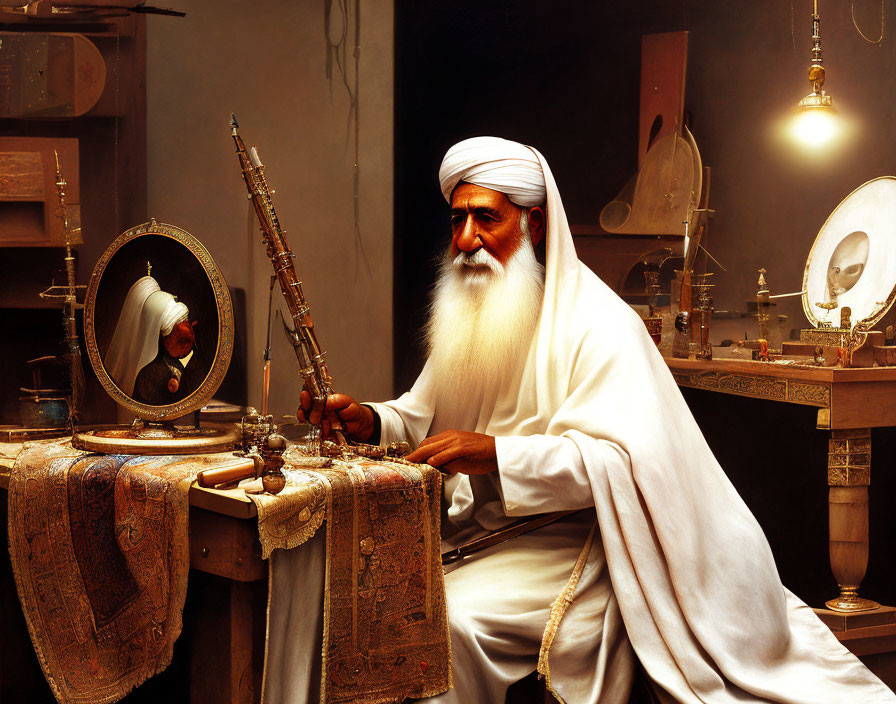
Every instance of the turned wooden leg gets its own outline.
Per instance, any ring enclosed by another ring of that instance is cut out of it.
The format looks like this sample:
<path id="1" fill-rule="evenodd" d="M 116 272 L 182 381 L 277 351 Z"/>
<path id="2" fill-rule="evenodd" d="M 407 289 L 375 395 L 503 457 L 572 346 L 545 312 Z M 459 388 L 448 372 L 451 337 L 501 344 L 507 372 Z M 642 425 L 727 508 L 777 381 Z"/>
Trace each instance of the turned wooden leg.
<path id="1" fill-rule="evenodd" d="M 870 429 L 833 430 L 829 442 L 828 465 L 829 504 L 829 546 L 831 567 L 840 589 L 839 596 L 825 603 L 830 610 L 846 613 L 879 609 L 879 603 L 859 597 L 858 590 L 867 568 L 869 549 L 868 487 L 870 483 L 870 469 L 871 447 Z"/>

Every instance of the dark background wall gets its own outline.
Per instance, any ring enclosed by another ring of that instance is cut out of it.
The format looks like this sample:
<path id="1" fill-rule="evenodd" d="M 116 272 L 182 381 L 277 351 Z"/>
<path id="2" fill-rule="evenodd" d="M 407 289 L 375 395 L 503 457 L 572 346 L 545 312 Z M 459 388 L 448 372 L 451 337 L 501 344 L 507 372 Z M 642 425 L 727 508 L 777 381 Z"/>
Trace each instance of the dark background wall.
<path id="1" fill-rule="evenodd" d="M 808 250 L 828 215 L 847 194 L 866 180 L 896 171 L 896 146 L 893 139 L 894 45 L 889 38 L 896 15 L 888 6 L 885 42 L 880 47 L 869 44 L 854 30 L 849 3 L 820 2 L 827 88 L 853 132 L 839 147 L 813 154 L 799 153 L 776 130 L 808 88 L 811 0 L 730 1 L 528 2 L 502 0 L 441 3 L 396 0 L 395 163 L 395 392 L 407 390 L 423 363 L 419 336 L 438 255 L 449 242 L 448 211 L 438 188 L 437 170 L 446 149 L 460 139 L 487 133 L 535 145 L 550 162 L 572 224 L 595 224 L 601 209 L 636 170 L 641 35 L 656 32 L 690 30 L 686 106 L 693 116 L 692 129 L 705 165 L 712 167 L 710 207 L 715 208 L 708 247 L 729 271 L 717 274 L 716 308 L 742 310 L 755 289 L 756 269 L 765 266 L 774 292 L 799 291 Z M 816 607 L 837 590 L 827 565 L 826 432 L 815 430 L 815 410 L 689 390 L 685 395 L 715 453 L 769 536 L 785 584 Z M 896 599 L 890 552 L 894 541 L 889 463 L 896 441 L 891 433 L 875 430 L 871 492 L 872 556 L 863 592 L 888 604 Z M 856 20 L 870 38 L 879 35 L 881 4 L 873 0 L 855 0 Z M 807 325 L 798 299 L 790 299 L 779 306 L 796 329 Z"/>
<path id="2" fill-rule="evenodd" d="M 854 3 L 857 23 L 870 38 L 879 34 L 881 6 L 877 0 L 820 3 L 827 85 L 841 116 L 852 124 L 852 136 L 839 147 L 811 155 L 795 151 L 776 129 L 807 90 L 812 0 L 727 1 L 523 2 L 512 0 L 433 2 L 396 0 L 395 161 L 395 391 L 407 390 L 422 365 L 418 335 L 434 270 L 434 258 L 448 242 L 448 215 L 436 181 L 439 163 L 448 146 L 471 135 L 494 134 L 536 146 L 545 154 L 557 180 L 572 224 L 595 224 L 601 209 L 636 170 L 641 35 L 656 32 L 690 30 L 686 106 L 693 115 L 692 129 L 705 165 L 712 167 L 710 206 L 717 211 L 709 234 L 710 250 L 729 271 L 716 277 L 715 308 L 741 310 L 755 290 L 756 269 L 766 267 L 773 292 L 799 291 L 808 250 L 828 215 L 847 194 L 866 180 L 896 171 L 896 145 L 891 135 L 894 113 L 894 44 L 889 38 L 896 12 L 887 7 L 887 36 L 880 47 L 865 42 L 854 29 L 849 6 Z M 799 299 L 789 299 L 778 306 L 796 328 L 806 325 Z"/>

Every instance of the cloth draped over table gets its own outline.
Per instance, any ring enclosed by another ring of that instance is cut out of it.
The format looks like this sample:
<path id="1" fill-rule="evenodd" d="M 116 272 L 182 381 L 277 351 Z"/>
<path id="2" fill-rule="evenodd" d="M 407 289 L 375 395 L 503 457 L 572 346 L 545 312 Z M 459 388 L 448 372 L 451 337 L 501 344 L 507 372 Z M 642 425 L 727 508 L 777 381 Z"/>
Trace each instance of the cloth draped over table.
<path id="1" fill-rule="evenodd" d="M 665 364 L 638 316 L 577 258 L 560 195 L 545 159 L 533 148 L 528 159 L 541 167 L 547 191 L 546 274 L 544 297 L 534 337 L 518 376 L 469 412 L 467 429 L 495 435 L 503 513 L 514 516 L 577 508 L 594 503 L 609 572 L 631 644 L 652 680 L 673 700 L 687 704 L 734 702 L 781 702 L 800 704 L 896 702 L 896 696 L 839 643 L 811 610 L 782 585 L 764 533 L 713 456 Z M 382 442 L 403 439 L 415 444 L 441 427 L 435 403 L 437 382 L 427 366 L 411 391 L 396 401 L 374 405 L 382 420 Z M 459 164 L 449 164 L 441 184 L 447 200 L 457 180 L 472 179 L 507 159 L 520 160 L 518 145 L 488 138 L 461 143 Z M 475 515 L 472 507 L 488 493 L 489 474 L 478 477 L 461 476 L 453 493 L 449 516 L 458 521 Z M 550 648 L 544 647 L 538 667 L 562 700 L 564 681 L 580 675 L 583 663 L 549 661 Z M 553 621 L 545 633 L 545 647 L 564 630 Z M 494 188 L 505 191 L 499 174 L 488 173 Z"/>
<path id="2" fill-rule="evenodd" d="M 117 701 L 142 682 L 165 669 L 171 661 L 174 643 L 181 631 L 189 565 L 188 520 L 189 513 L 188 492 L 196 473 L 221 459 L 213 455 L 197 457 L 141 457 L 87 454 L 72 449 L 67 441 L 26 444 L 11 473 L 9 491 L 9 549 L 19 597 L 38 660 L 57 700 L 64 704 L 104 704 Z"/>
<path id="3" fill-rule="evenodd" d="M 29 443 L 18 455 L 9 486 L 9 547 L 18 593 L 35 650 L 52 691 L 61 704 L 103 704 L 116 701 L 170 663 L 175 640 L 180 633 L 189 566 L 188 491 L 198 471 L 218 465 L 230 455 L 140 457 L 87 454 L 72 449 L 67 441 Z M 265 559 L 276 549 L 290 549 L 310 540 L 327 516 L 322 703 L 382 704 L 438 694 L 451 686 L 450 657 L 439 546 L 441 475 L 433 468 L 398 462 L 336 461 L 334 468 L 298 470 L 285 466 L 289 484 L 280 496 L 252 496 L 258 510 L 259 535 Z M 290 647 L 307 648 L 309 643 L 290 643 Z"/>
<path id="4" fill-rule="evenodd" d="M 408 463 L 360 460 L 336 460 L 331 468 L 287 470 L 287 487 L 277 496 L 249 494 L 256 505 L 263 558 L 268 558 L 273 550 L 296 548 L 312 537 L 326 516 L 326 545 L 320 702 L 327 703 L 385 704 L 439 694 L 451 686 L 449 645 L 440 552 L 441 474 L 432 468 Z M 281 634 L 270 622 L 284 617 L 275 610 L 288 594 L 279 594 L 275 560 L 271 559 L 269 637 L 266 650 L 265 681 L 286 679 L 290 673 L 279 672 L 277 655 L 285 650 L 309 649 L 309 641 L 270 642 Z M 282 587 L 295 590 L 295 582 Z"/>

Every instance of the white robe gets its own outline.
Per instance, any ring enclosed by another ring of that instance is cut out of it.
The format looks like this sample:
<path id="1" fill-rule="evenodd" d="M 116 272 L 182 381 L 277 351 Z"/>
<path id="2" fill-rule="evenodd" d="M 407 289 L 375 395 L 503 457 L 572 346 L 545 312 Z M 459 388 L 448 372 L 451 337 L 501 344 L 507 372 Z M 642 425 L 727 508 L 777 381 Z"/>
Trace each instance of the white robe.
<path id="1" fill-rule="evenodd" d="M 496 436 L 498 476 L 461 477 L 453 492 L 449 516 L 465 528 L 463 538 L 481 529 L 494 529 L 511 517 L 595 505 L 603 550 L 591 555 L 589 567 L 604 556 L 630 642 L 652 680 L 673 699 L 686 704 L 771 701 L 803 704 L 896 702 L 896 696 L 846 649 L 808 607 L 782 586 L 765 535 L 713 456 L 640 318 L 577 259 L 560 196 L 546 161 L 538 153 L 547 186 L 546 278 L 544 298 L 535 334 L 519 378 L 508 382 L 495 399 L 472 410 L 464 428 Z M 415 444 L 441 429 L 431 374 L 426 367 L 411 391 L 394 402 L 374 405 L 382 420 L 383 442 L 403 439 Z M 554 691 L 571 702 L 613 701 L 614 691 L 603 700 L 595 679 L 601 675 L 588 649 L 565 649 L 563 624 L 549 658 Z M 516 578 L 538 580 L 538 571 L 520 566 Z M 575 612 L 581 591 L 566 616 L 579 626 Z M 590 696 L 564 696 L 564 691 L 591 692 Z M 449 610 L 453 610 L 450 578 L 447 585 Z M 477 588 L 488 593 L 487 579 Z M 466 675 L 455 667 L 455 680 Z"/>

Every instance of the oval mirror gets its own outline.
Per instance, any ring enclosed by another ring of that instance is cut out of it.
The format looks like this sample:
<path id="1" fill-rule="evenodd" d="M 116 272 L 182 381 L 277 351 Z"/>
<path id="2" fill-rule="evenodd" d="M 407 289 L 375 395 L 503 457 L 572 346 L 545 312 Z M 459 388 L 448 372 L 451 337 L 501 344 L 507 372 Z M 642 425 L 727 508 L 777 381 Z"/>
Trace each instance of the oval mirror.
<path id="1" fill-rule="evenodd" d="M 815 326 L 839 326 L 840 308 L 850 307 L 852 327 L 860 323 L 873 326 L 884 317 L 896 298 L 896 177 L 887 176 L 868 181 L 850 194 L 835 208 L 819 232 L 808 256 L 803 279 L 803 308 L 810 323 Z"/>
<path id="2" fill-rule="evenodd" d="M 854 231 L 842 239 L 833 252 L 828 265 L 828 286 L 829 296 L 833 298 L 839 296 L 853 288 L 859 280 L 866 266 L 869 248 L 869 239 L 867 233 L 860 231 Z"/>
<path id="3" fill-rule="evenodd" d="M 126 231 L 109 246 L 93 270 L 86 296 L 84 318 L 86 348 L 93 368 L 104 389 L 119 404 L 143 420 L 171 421 L 201 408 L 212 398 L 227 371 L 233 350 L 233 319 L 231 299 L 224 278 L 205 247 L 189 233 L 174 226 L 152 221 Z"/>

